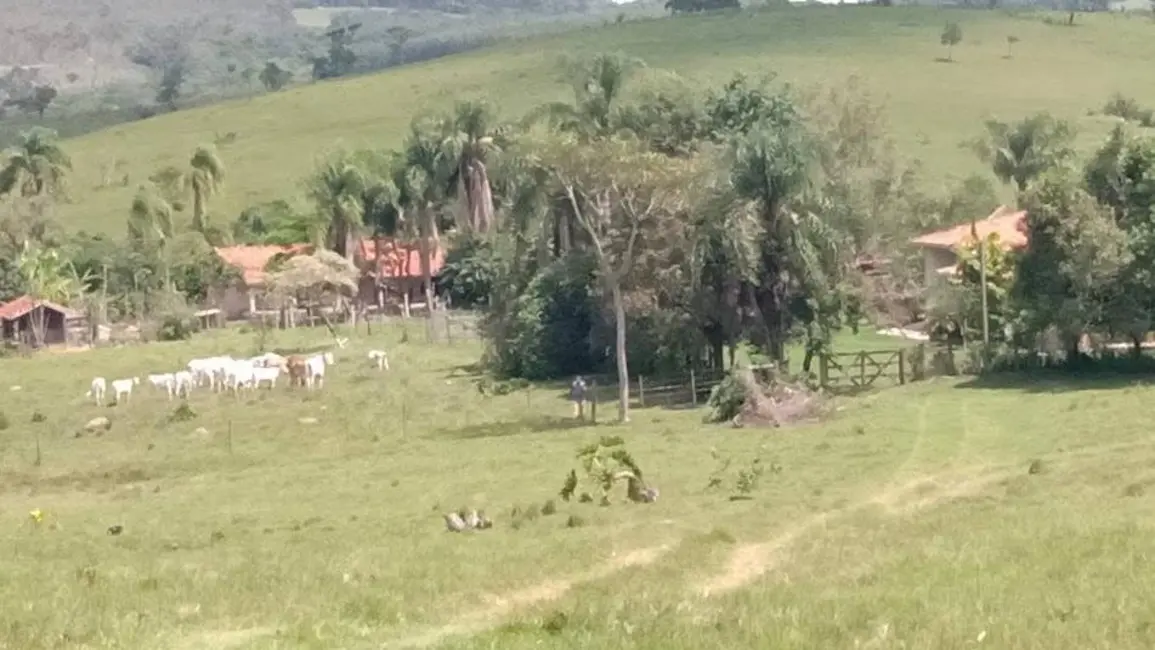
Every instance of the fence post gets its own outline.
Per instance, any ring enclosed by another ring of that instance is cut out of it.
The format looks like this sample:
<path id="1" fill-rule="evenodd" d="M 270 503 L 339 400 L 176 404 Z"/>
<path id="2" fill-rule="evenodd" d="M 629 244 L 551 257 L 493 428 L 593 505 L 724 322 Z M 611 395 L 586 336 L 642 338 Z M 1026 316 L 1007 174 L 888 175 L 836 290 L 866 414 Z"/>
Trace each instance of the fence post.
<path id="1" fill-rule="evenodd" d="M 451 330 L 451 320 L 450 316 L 447 311 L 445 312 L 447 342 L 450 344 L 453 342 Z"/>
<path id="2" fill-rule="evenodd" d="M 821 353 L 819 357 L 819 385 L 822 389 L 826 389 L 828 387 L 829 379 L 828 375 L 829 371 L 828 362 L 829 364 L 829 355 L 825 353 Z"/>
<path id="3" fill-rule="evenodd" d="M 640 405 L 643 409 L 645 406 L 645 398 L 644 381 L 643 376 L 639 375 L 638 379 L 639 393 L 639 397 Z"/>
<path id="4" fill-rule="evenodd" d="M 692 405 L 695 409 L 697 406 L 697 391 L 695 371 L 691 367 L 690 374 L 690 380 L 692 403 Z"/>
<path id="5" fill-rule="evenodd" d="M 905 371 L 905 351 L 901 349 L 898 352 L 899 376 L 899 384 L 903 386 L 906 382 Z"/>
<path id="6" fill-rule="evenodd" d="M 597 417 L 598 395 L 596 388 L 596 382 L 594 385 L 595 389 L 591 393 L 592 398 L 590 405 L 591 423 L 595 425 L 597 424 Z"/>
<path id="7" fill-rule="evenodd" d="M 867 352 L 860 352 L 859 355 L 860 377 L 860 381 L 859 383 L 860 387 L 865 387 L 866 383 L 866 364 Z"/>
<path id="8" fill-rule="evenodd" d="M 227 437 L 226 439 L 228 452 L 231 456 L 233 453 L 233 433 L 232 421 L 233 420 L 229 419 L 227 425 Z"/>

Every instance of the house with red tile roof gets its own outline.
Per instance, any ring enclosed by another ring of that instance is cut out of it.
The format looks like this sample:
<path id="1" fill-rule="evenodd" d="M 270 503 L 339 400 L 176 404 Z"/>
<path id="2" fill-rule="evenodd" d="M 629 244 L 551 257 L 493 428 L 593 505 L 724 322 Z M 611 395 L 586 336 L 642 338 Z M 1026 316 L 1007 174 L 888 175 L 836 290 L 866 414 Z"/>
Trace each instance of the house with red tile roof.
<path id="1" fill-rule="evenodd" d="M 240 270 L 240 280 L 233 285 L 223 289 L 216 297 L 216 301 L 228 320 L 242 318 L 265 307 L 263 298 L 267 285 L 267 268 L 270 262 L 279 256 L 291 256 L 311 253 L 314 247 L 305 243 L 291 245 L 240 245 L 215 248 L 217 255 L 227 264 Z"/>
<path id="2" fill-rule="evenodd" d="M 953 274 L 956 270 L 959 260 L 957 253 L 960 247 L 973 242 L 976 233 L 980 239 L 985 239 L 991 235 L 996 235 L 999 243 L 1007 250 L 1021 250 L 1027 247 L 1026 211 L 1017 210 L 1001 204 L 992 214 L 973 223 L 967 223 L 928 233 L 912 239 L 911 243 L 921 249 L 924 265 L 925 283 L 929 286 L 938 279 Z"/>
<path id="3" fill-rule="evenodd" d="M 379 237 L 360 239 L 354 251 L 355 261 L 363 273 L 359 286 L 359 297 L 363 303 L 383 307 L 388 304 L 424 306 L 424 286 L 421 268 L 420 247 L 417 242 L 405 242 L 395 238 Z M 440 246 L 432 251 L 430 263 L 430 273 L 434 278 L 445 264 L 445 252 Z"/>
<path id="4" fill-rule="evenodd" d="M 0 306 L 0 336 L 6 341 L 19 342 L 29 345 L 48 345 L 64 343 L 83 338 L 87 329 L 87 320 L 84 313 L 46 300 L 36 300 L 26 294 Z M 43 323 L 44 330 L 42 343 L 34 331 L 36 323 Z"/>

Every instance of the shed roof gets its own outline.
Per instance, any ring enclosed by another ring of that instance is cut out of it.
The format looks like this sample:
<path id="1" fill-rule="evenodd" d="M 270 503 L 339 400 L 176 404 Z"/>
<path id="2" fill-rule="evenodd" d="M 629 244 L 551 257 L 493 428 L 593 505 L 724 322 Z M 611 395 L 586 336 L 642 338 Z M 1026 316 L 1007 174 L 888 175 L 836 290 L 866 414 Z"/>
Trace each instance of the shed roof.
<path id="1" fill-rule="evenodd" d="M 381 278 L 399 279 L 404 278 L 418 278 L 422 277 L 420 258 L 420 250 L 417 245 L 399 241 L 393 238 L 364 238 L 359 241 L 357 253 L 362 262 L 372 271 L 374 262 L 377 258 L 377 240 L 381 245 Z M 444 265 L 445 259 L 444 251 L 439 246 L 431 253 L 430 274 L 435 276 Z"/>
<path id="2" fill-rule="evenodd" d="M 0 321 L 8 321 L 18 319 L 29 313 L 39 306 L 62 314 L 67 319 L 72 319 L 85 317 L 82 312 L 45 300 L 36 300 L 27 295 L 24 295 L 0 306 Z"/>
<path id="3" fill-rule="evenodd" d="M 992 234 L 997 235 L 1000 243 L 1008 249 L 1023 249 L 1027 245 L 1026 222 L 1027 212 L 1000 205 L 993 213 L 984 219 L 975 221 L 973 225 L 979 237 L 984 239 Z M 972 240 L 972 223 L 967 223 L 924 234 L 911 240 L 913 244 L 923 247 L 954 250 Z"/>
<path id="4" fill-rule="evenodd" d="M 283 254 L 293 255 L 310 252 L 313 246 L 306 244 L 295 244 L 291 245 L 241 245 L 215 248 L 216 252 L 225 263 L 240 269 L 244 283 L 248 286 L 262 286 L 266 280 L 265 268 L 276 255 Z"/>

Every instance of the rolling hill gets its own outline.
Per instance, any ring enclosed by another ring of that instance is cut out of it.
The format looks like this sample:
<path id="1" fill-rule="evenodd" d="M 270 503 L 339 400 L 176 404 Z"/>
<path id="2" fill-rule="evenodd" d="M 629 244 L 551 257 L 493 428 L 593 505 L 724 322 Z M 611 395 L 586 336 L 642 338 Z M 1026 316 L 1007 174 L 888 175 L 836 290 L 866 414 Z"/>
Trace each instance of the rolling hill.
<path id="1" fill-rule="evenodd" d="M 1155 59 L 1155 23 L 1148 17 L 1119 14 L 1081 15 L 1071 28 L 1042 14 L 927 8 L 846 7 L 773 8 L 729 14 L 634 21 L 578 30 L 564 35 L 511 42 L 488 49 L 363 77 L 293 88 L 284 92 L 151 118 L 67 141 L 76 170 L 72 179 L 72 202 L 58 207 L 58 218 L 69 228 L 120 233 L 135 187 L 160 166 L 185 163 L 196 145 L 218 141 L 229 172 L 224 193 L 211 207 L 218 222 L 233 219 L 243 208 L 262 201 L 298 196 L 301 183 L 323 156 L 340 148 L 397 146 L 414 115 L 450 105 L 456 98 L 484 96 L 493 99 L 504 112 L 516 116 L 538 102 L 565 97 L 568 91 L 557 75 L 558 56 L 613 50 L 638 56 L 654 68 L 670 69 L 698 83 L 720 83 L 739 71 L 757 75 L 773 71 L 786 81 L 804 86 L 840 84 L 855 75 L 863 87 L 885 103 L 902 154 L 923 161 L 931 183 L 982 171 L 981 164 L 959 142 L 979 134 L 984 117 L 1016 118 L 1041 109 L 1079 122 L 1082 146 L 1092 147 L 1109 127 L 1111 118 L 1088 115 L 1115 92 L 1122 92 L 1151 107 L 1155 100 L 1148 62 Z M 945 54 L 938 37 L 947 21 L 960 23 L 964 35 L 949 64 L 936 60 Z M 114 165 L 128 185 L 103 181 Z M 1007 58 L 1007 36 L 1017 36 L 1013 58 Z"/>

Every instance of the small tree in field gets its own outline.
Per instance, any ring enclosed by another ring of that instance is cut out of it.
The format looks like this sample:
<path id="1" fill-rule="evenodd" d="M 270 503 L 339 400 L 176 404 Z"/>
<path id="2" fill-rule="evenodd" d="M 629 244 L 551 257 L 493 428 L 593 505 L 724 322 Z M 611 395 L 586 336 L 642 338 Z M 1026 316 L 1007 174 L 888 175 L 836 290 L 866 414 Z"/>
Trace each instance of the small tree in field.
<path id="1" fill-rule="evenodd" d="M 1009 59 L 1013 57 L 1013 49 L 1014 45 L 1020 41 L 1019 37 L 1013 35 L 1009 35 L 1006 37 L 1007 47 L 1007 53 L 1006 58 Z"/>
<path id="2" fill-rule="evenodd" d="M 957 23 L 951 22 L 945 26 L 940 38 L 940 43 L 948 48 L 948 52 L 947 61 L 953 61 L 953 47 L 961 42 L 963 38 L 963 33 L 961 28 Z"/>

